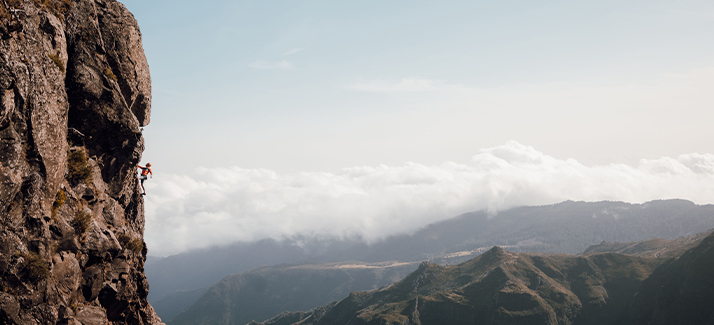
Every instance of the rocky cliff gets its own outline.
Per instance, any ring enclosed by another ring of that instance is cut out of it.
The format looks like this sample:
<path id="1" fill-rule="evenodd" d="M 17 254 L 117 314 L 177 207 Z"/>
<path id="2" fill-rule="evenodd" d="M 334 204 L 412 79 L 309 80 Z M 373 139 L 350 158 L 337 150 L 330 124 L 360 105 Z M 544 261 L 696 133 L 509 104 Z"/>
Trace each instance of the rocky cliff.
<path id="1" fill-rule="evenodd" d="M 111 0 L 0 0 L 0 238 L 0 324 L 161 324 L 146 298 L 149 288 L 143 269 L 147 251 L 143 241 L 144 221 L 142 197 L 138 195 L 135 168 L 145 147 L 140 128 L 149 123 L 151 96 L 149 69 L 143 50 L 140 30 L 133 16 L 121 3 Z"/>

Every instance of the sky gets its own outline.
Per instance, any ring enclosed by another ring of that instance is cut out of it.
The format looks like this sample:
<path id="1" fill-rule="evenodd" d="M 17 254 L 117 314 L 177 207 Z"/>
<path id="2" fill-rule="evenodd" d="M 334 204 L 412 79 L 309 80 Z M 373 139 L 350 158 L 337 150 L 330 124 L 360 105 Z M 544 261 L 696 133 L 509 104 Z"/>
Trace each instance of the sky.
<path id="1" fill-rule="evenodd" d="M 351 1 L 210 1 L 124 0 L 140 26 L 151 71 L 153 96 L 151 123 L 143 130 L 147 147 L 142 162 L 150 161 L 156 177 L 147 182 L 146 240 L 153 254 L 166 255 L 197 247 L 305 233 L 340 236 L 358 234 L 369 240 L 416 229 L 429 223 L 477 209 L 497 210 L 524 204 L 549 204 L 561 200 L 619 200 L 635 202 L 664 198 L 686 198 L 701 204 L 714 203 L 713 187 L 714 55 L 714 2 L 708 1 Z M 513 158 L 539 156 L 537 164 Z"/>

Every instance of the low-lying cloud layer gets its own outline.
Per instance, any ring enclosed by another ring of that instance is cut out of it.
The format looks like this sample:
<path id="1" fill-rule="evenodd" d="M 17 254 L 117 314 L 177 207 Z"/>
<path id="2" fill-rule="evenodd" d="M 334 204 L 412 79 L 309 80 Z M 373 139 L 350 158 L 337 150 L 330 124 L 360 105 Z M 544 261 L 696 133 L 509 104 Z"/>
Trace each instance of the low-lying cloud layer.
<path id="1" fill-rule="evenodd" d="M 494 213 L 514 206 L 551 204 L 566 200 L 643 202 L 656 199 L 683 198 L 702 204 L 714 203 L 714 154 L 692 154 L 641 161 L 638 166 L 615 164 L 600 166 L 585 166 L 572 159 L 560 160 L 544 154 L 531 147 L 512 141 L 500 146 L 481 150 L 467 163 L 447 162 L 437 166 L 409 163 L 399 166 L 367 166 L 346 168 L 336 173 L 302 172 L 280 174 L 267 169 L 221 168 L 200 168 L 190 175 L 158 175 L 147 184 L 146 209 L 146 240 L 154 255 L 168 255 L 194 248 L 267 238 L 283 238 L 298 235 L 337 236 L 360 236 L 369 242 L 394 234 L 414 231 L 428 224 L 471 211 L 486 209 Z"/>

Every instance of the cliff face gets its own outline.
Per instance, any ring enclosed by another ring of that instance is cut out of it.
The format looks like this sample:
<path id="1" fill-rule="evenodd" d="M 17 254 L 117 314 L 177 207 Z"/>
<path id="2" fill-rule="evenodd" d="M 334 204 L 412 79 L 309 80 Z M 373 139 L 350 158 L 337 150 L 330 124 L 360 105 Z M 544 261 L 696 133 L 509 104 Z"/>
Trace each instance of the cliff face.
<path id="1" fill-rule="evenodd" d="M 138 195 L 135 169 L 144 148 L 140 127 L 149 123 L 151 95 L 148 64 L 144 55 L 139 28 L 132 15 L 121 3 L 110 0 L 1 0 L 0 5 L 0 272 L 0 323 L 35 324 L 161 324 L 147 300 L 148 284 L 143 269 L 147 251 L 143 241 L 144 222 L 143 199 Z"/>

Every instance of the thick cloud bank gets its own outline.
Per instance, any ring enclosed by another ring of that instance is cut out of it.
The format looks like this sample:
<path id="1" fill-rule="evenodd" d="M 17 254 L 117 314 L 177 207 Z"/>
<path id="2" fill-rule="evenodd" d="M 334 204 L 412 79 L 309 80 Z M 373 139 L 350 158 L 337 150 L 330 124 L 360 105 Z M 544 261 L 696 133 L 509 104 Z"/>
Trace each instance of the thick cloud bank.
<path id="1" fill-rule="evenodd" d="M 679 198 L 688 199 L 700 204 L 714 203 L 714 154 L 688 154 L 673 158 L 665 157 L 653 160 L 643 160 L 635 167 L 621 164 L 587 167 L 572 159 L 564 160 L 556 159 L 527 146 L 512 141 L 501 146 L 481 150 L 468 162 L 463 164 L 448 162 L 435 166 L 407 163 L 401 166 L 369 166 L 346 168 L 337 173 L 306 172 L 281 174 L 266 169 L 222 168 L 200 168 L 190 175 L 158 175 L 147 183 L 146 210 L 147 225 L 146 240 L 154 255 L 169 255 L 189 249 L 233 242 L 304 235 L 333 236 L 360 236 L 370 242 L 394 234 L 414 231 L 428 224 L 466 212 L 484 209 L 494 212 L 516 206 L 551 204 L 566 200 L 642 202 L 657 199 Z"/>

